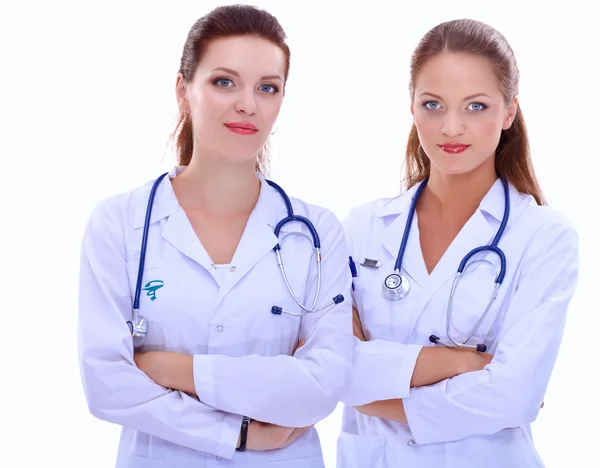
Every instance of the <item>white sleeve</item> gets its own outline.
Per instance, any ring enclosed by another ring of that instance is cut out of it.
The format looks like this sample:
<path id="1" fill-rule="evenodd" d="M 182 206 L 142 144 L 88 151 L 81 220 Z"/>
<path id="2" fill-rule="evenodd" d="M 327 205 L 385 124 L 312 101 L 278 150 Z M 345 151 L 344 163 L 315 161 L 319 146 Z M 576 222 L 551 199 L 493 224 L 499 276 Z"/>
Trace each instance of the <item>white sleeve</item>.
<path id="1" fill-rule="evenodd" d="M 270 357 L 255 355 L 236 357 L 221 355 L 194 355 L 194 379 L 196 391 L 201 401 L 213 407 L 234 413 L 240 413 L 261 421 L 289 427 L 303 427 L 313 425 L 333 412 L 350 377 L 352 354 L 351 306 L 350 295 L 351 276 L 348 267 L 348 257 L 341 224 L 331 212 L 325 210 L 316 224 L 321 239 L 322 251 L 322 284 L 319 297 L 327 301 L 341 293 L 346 298 L 342 303 L 302 318 L 300 336 L 307 341 L 293 356 L 282 355 Z M 306 290 L 309 298 L 316 282 L 316 272 L 312 270 Z"/>
<path id="2" fill-rule="evenodd" d="M 355 343 L 353 364 L 354 368 L 353 377 L 345 392 L 342 401 L 349 406 L 359 406 L 376 401 L 403 398 L 409 395 L 412 377 L 418 356 L 423 345 L 404 344 L 377 339 L 363 342 L 354 337 Z M 358 239 L 363 239 L 373 220 L 368 218 L 370 210 L 362 209 L 355 209 L 343 220 L 343 224 L 348 247 L 355 262 L 360 262 L 360 253 L 363 247 Z M 374 311 L 367 311 L 358 310 L 360 315 L 374 313 Z"/>
<path id="3" fill-rule="evenodd" d="M 575 291 L 578 279 L 579 259 L 578 235 L 574 229 L 563 224 L 544 229 L 527 251 L 520 280 L 503 322 L 492 361 L 481 371 L 465 373 L 431 386 L 412 389 L 410 396 L 404 400 L 404 408 L 414 440 L 420 444 L 454 441 L 473 435 L 493 434 L 503 429 L 529 424 L 536 419 L 556 360 L 563 334 L 568 306 Z"/>
<path id="4" fill-rule="evenodd" d="M 79 362 L 84 392 L 90 412 L 99 419 L 137 430 L 186 447 L 230 459 L 234 456 L 240 429 L 242 416 L 218 411 L 181 392 L 170 390 L 156 384 L 136 367 L 133 357 L 133 344 L 126 321 L 131 319 L 132 301 L 127 272 L 122 214 L 118 205 L 106 202 L 96 207 L 87 225 L 82 245 L 79 291 L 78 332 Z"/>

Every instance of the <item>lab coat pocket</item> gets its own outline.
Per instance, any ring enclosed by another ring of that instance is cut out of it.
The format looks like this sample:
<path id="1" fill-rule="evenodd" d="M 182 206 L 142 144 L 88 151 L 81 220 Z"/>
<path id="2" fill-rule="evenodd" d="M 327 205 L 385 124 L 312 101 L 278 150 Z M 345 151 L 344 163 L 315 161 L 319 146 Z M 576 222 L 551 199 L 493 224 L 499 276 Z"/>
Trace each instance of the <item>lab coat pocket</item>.
<path id="1" fill-rule="evenodd" d="M 150 468 L 166 467 L 166 454 L 168 442 L 157 437 L 138 431 L 135 433 L 134 448 L 134 457 L 132 457 L 130 467 Z"/>
<path id="2" fill-rule="evenodd" d="M 359 312 L 363 332 L 368 340 L 376 339 L 389 340 L 393 340 L 393 324 L 398 322 L 392 318 L 398 315 L 397 307 L 406 305 L 406 300 L 402 304 L 398 304 L 399 301 L 392 301 L 385 299 L 381 292 L 381 287 L 385 278 L 389 273 L 382 270 L 377 270 L 373 271 L 363 268 L 361 271 L 361 276 L 354 278 L 353 304 Z"/>
<path id="3" fill-rule="evenodd" d="M 142 457 L 131 457 L 123 464 L 118 467 L 121 468 L 166 468 L 166 460 L 155 459 Z"/>
<path id="4" fill-rule="evenodd" d="M 353 434 L 342 431 L 338 437 L 337 446 L 337 468 L 380 468 L 384 466 L 385 450 L 386 441 L 385 436 L 372 434 L 366 435 L 361 435 Z"/>
<path id="5" fill-rule="evenodd" d="M 523 434 L 523 429 L 519 428 L 505 429 L 490 435 L 474 435 L 463 440 L 448 444 L 446 451 L 449 468 L 463 468 L 467 466 L 486 466 L 492 468 L 539 468 L 543 467 L 532 445 Z"/>
<path id="6" fill-rule="evenodd" d="M 168 336 L 168 326 L 167 315 L 169 302 L 168 293 L 169 286 L 168 281 L 165 277 L 165 272 L 163 261 L 162 251 L 147 251 L 145 260 L 139 299 L 139 312 L 148 322 L 148 330 L 144 344 L 139 351 L 169 351 Z M 133 258 L 126 263 L 131 290 L 132 305 L 134 300 L 139 268 L 139 251 Z"/>

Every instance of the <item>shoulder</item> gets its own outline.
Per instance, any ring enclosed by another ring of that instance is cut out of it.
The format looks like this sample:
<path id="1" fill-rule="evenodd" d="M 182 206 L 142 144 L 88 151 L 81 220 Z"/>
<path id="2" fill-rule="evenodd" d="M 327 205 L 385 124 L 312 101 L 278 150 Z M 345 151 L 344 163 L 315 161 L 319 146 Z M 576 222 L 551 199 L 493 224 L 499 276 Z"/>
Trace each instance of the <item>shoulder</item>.
<path id="1" fill-rule="evenodd" d="M 343 219 L 342 223 L 347 236 L 352 237 L 360 237 L 371 231 L 373 227 L 378 221 L 383 219 L 392 220 L 399 216 L 408 203 L 410 196 L 406 192 L 396 197 L 390 198 L 376 198 L 351 208 Z"/>
<path id="2" fill-rule="evenodd" d="M 553 207 L 546 205 L 538 205 L 530 195 L 520 195 L 521 201 L 524 205 L 520 215 L 515 224 L 524 227 L 530 232 L 531 246 L 532 250 L 549 249 L 567 246 L 574 250 L 578 250 L 579 242 L 579 236 L 578 231 L 573 222 L 566 213 Z"/>
<path id="3" fill-rule="evenodd" d="M 102 198 L 95 203 L 89 215 L 86 230 L 86 238 L 93 237 L 113 236 L 118 235 L 122 237 L 123 232 L 134 225 L 134 222 L 140 206 L 146 206 L 148 199 L 154 180 L 152 180 L 128 190 L 110 195 Z"/>
<path id="4" fill-rule="evenodd" d="M 329 230 L 342 231 L 342 225 L 339 217 L 330 209 L 320 205 L 310 203 L 295 197 L 289 197 L 295 214 L 305 217 L 311 221 L 319 231 L 320 234 Z"/>

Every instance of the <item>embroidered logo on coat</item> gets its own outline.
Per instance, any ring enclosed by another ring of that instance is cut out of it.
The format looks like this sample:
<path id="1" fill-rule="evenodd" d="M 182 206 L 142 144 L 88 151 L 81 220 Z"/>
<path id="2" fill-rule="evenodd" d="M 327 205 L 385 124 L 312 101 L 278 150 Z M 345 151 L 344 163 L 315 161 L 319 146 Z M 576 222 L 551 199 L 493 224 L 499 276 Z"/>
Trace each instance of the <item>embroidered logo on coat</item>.
<path id="1" fill-rule="evenodd" d="M 161 280 L 152 280 L 145 285 L 143 289 L 145 291 L 147 291 L 147 297 L 148 295 L 153 302 L 156 298 L 156 291 L 164 286 L 164 282 Z"/>

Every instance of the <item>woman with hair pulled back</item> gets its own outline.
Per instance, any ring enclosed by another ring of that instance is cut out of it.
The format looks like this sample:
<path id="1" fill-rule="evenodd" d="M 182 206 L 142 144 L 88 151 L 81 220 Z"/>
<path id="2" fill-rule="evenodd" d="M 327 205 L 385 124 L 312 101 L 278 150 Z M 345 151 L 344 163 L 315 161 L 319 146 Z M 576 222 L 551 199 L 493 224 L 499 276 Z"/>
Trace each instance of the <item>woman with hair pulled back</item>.
<path id="1" fill-rule="evenodd" d="M 547 206 L 532 166 L 525 123 L 518 101 L 519 70 L 512 50 L 503 35 L 488 25 L 468 18 L 438 24 L 423 37 L 412 56 L 409 88 L 413 121 L 406 148 L 404 193 L 393 199 L 378 199 L 353 209 L 343 222 L 352 259 L 355 350 L 353 379 L 342 399 L 345 404 L 342 430 L 338 442 L 338 467 L 480 468 L 528 468 L 545 466 L 534 448 L 531 426 L 541 407 L 561 342 L 567 311 L 578 280 L 578 234 L 565 215 Z"/>
<path id="2" fill-rule="evenodd" d="M 329 415 L 335 408 L 351 375 L 353 346 L 348 255 L 342 225 L 330 211 L 286 195 L 283 189 L 266 178 L 267 155 L 264 149 L 281 107 L 291 58 L 282 27 L 273 15 L 249 5 L 219 6 L 193 24 L 184 47 L 175 89 L 181 115 L 176 132 L 179 163 L 168 173 L 137 188 L 100 201 L 91 215 L 82 244 L 79 310 L 79 359 L 84 392 L 91 414 L 122 427 L 116 467 L 124 468 L 194 468 L 211 466 L 293 468 L 324 467 L 319 438 L 313 425 Z"/>

